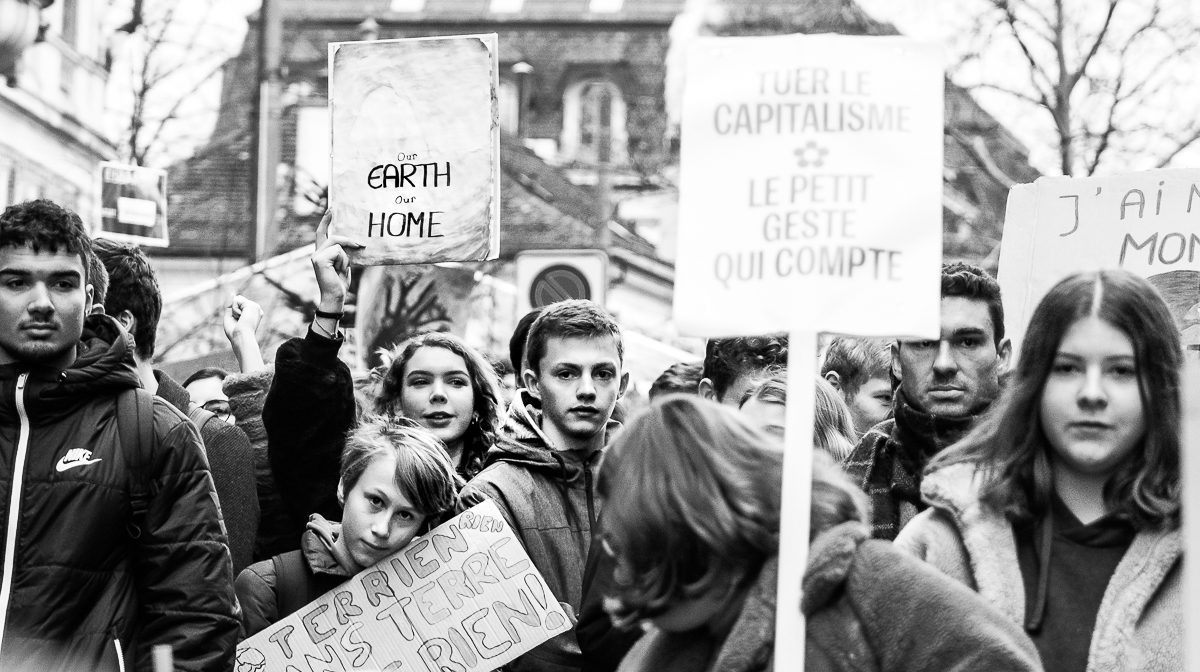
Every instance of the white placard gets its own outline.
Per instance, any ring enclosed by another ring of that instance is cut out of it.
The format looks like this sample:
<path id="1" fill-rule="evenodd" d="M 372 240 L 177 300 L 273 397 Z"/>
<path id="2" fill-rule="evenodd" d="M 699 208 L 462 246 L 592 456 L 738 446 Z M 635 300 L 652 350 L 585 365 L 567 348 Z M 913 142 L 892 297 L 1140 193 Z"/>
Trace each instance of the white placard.
<path id="1" fill-rule="evenodd" d="M 936 336 L 938 323 L 942 226 L 943 77 L 938 48 L 897 37 L 799 36 L 697 39 L 689 52 L 682 127 L 681 202 L 674 311 L 680 330 L 691 335 L 728 336 L 784 331 L 832 331 L 865 335 Z"/>
<path id="2" fill-rule="evenodd" d="M 495 259 L 499 253 L 499 149 L 497 36 L 479 35 L 334 43 L 329 44 L 330 112 L 332 135 L 332 164 L 329 197 L 333 215 L 331 232 L 350 236 L 366 244 L 362 249 L 347 250 L 357 265 L 414 264 Z"/>
<path id="3" fill-rule="evenodd" d="M 816 334 L 825 331 L 872 336 L 937 337 L 940 331 L 944 78 L 938 48 L 898 37 L 798 36 L 699 39 L 689 48 L 681 134 L 681 194 L 674 316 L 681 332 L 690 335 L 719 337 L 790 332 L 788 422 L 782 500 L 775 659 L 780 668 L 803 670 L 806 624 L 798 606 L 808 556 Z"/>
<path id="4" fill-rule="evenodd" d="M 1034 184 L 1017 185 L 1010 189 L 997 276 L 1003 292 L 1006 330 L 1017 346 L 1038 303 L 1057 282 L 1074 272 L 1122 268 L 1149 279 L 1164 296 L 1181 331 L 1189 358 L 1200 360 L 1200 170 L 1157 170 L 1095 178 L 1041 177 Z"/>
<path id="5" fill-rule="evenodd" d="M 237 672 L 283 672 L 287 670 L 432 670 L 454 669 L 493 670 L 573 626 L 513 532 L 504 521 L 494 503 L 487 500 L 442 525 L 293 614 L 238 645 Z"/>

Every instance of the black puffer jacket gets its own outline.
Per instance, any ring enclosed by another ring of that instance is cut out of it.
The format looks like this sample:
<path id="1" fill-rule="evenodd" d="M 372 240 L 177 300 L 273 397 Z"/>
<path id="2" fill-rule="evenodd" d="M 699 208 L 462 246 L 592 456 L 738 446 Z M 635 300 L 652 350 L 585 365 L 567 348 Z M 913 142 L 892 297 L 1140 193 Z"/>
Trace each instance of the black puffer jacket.
<path id="1" fill-rule="evenodd" d="M 76 361 L 66 371 L 32 369 L 20 364 L 0 366 L 0 540 L 0 607 L 7 616 L 0 655 L 0 670 L 150 670 L 150 647 L 159 643 L 173 646 L 175 669 L 224 671 L 230 667 L 239 627 L 231 564 L 213 484 L 198 433 L 185 417 L 160 398 L 152 400 L 153 438 L 137 458 L 131 446 L 139 445 L 136 437 L 118 436 L 117 394 L 140 385 L 131 352 L 131 339 L 110 317 L 88 318 Z M 131 534 L 133 473 L 141 473 L 148 498 L 139 536 Z M 23 461 L 21 488 L 14 493 L 15 466 Z M 15 498 L 17 527 L 9 530 Z"/>

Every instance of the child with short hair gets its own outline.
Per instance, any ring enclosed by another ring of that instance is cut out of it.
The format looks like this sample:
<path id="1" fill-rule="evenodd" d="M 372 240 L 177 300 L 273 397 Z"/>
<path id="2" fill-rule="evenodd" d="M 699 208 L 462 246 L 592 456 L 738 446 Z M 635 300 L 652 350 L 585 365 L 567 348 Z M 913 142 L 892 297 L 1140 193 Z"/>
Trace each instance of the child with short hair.
<path id="1" fill-rule="evenodd" d="M 337 497 L 343 508 L 342 523 L 331 522 L 314 513 L 301 540 L 301 548 L 249 566 L 236 578 L 235 589 L 242 608 L 243 637 L 250 637 L 280 620 L 362 571 L 406 546 L 414 538 L 438 524 L 442 514 L 452 509 L 461 483 L 442 443 L 428 430 L 406 419 L 372 416 L 364 419 L 348 438 L 342 455 Z"/>

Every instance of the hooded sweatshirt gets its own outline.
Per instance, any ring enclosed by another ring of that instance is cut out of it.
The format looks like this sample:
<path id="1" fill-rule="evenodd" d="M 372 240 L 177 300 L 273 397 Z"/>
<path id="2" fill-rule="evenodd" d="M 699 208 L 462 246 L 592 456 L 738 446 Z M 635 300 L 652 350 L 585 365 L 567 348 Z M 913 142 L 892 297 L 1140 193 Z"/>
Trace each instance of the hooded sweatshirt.
<path id="1" fill-rule="evenodd" d="M 1086 666 L 1087 672 L 1171 672 L 1183 670 L 1182 537 L 1178 529 L 1139 530 L 1107 583 L 1091 635 Z M 926 475 L 921 489 L 931 507 L 913 519 L 895 540 L 895 544 L 973 589 L 1017 624 L 1025 624 L 1027 616 L 1027 595 L 1018 556 L 1018 548 L 1013 526 L 1002 513 L 978 499 L 983 479 L 972 464 L 955 464 Z"/>
<path id="2" fill-rule="evenodd" d="M 541 429 L 542 412 L 524 401 L 526 392 L 521 390 L 510 409 L 497 444 L 488 453 L 484 469 L 462 489 L 457 508 L 459 513 L 487 499 L 493 501 L 521 541 L 531 560 L 573 622 L 581 606 L 584 569 L 591 541 L 591 530 L 599 510 L 599 500 L 593 495 L 601 450 L 583 460 L 577 454 L 556 449 Z M 516 672 L 578 670 L 582 662 L 575 634 L 573 630 L 557 635 L 509 665 Z M 620 423 L 609 421 L 605 436 L 610 439 Z"/>
<path id="3" fill-rule="evenodd" d="M 308 570 L 313 593 L 320 595 L 335 588 L 354 576 L 358 571 L 349 557 L 340 557 L 335 548 L 335 542 L 341 532 L 341 524 L 331 522 L 318 514 L 313 514 L 301 539 L 299 551 Z M 291 614 L 280 612 L 278 595 L 279 581 L 273 560 L 268 559 L 251 565 L 240 573 L 235 584 L 237 596 L 242 608 L 242 638 L 248 638 Z"/>
<path id="4" fill-rule="evenodd" d="M 140 457 L 132 452 L 137 440 L 119 435 L 117 395 L 141 386 L 132 355 L 132 340 L 110 316 L 88 317 L 74 363 L 62 371 L 17 363 L 0 367 L 0 533 L 16 550 L 10 557 L 0 550 L 4 570 L 0 594 L 8 597 L 0 670 L 88 670 L 149 669 L 152 644 L 172 644 L 176 670 L 226 670 L 232 661 L 238 625 L 229 553 L 215 493 L 199 435 L 188 419 L 160 398 L 152 400 L 152 445 L 142 445 Z M 132 519 L 132 494 L 136 486 L 147 495 L 145 519 Z"/>

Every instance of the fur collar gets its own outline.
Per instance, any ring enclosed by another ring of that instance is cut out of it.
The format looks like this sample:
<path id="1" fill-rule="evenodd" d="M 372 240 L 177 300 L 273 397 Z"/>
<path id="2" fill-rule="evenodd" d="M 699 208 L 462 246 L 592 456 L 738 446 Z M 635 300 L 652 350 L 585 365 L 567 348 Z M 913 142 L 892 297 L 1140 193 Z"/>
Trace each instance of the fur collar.
<path id="1" fill-rule="evenodd" d="M 922 493 L 927 503 L 951 515 L 965 547 L 977 592 L 1018 625 L 1024 622 L 1025 598 L 1012 527 L 1003 514 L 978 500 L 983 477 L 972 464 L 954 464 L 927 475 L 922 486 Z M 1129 651 L 1127 644 L 1133 636 L 1143 615 L 1163 584 L 1182 559 L 1182 532 L 1176 530 L 1144 530 L 1138 533 L 1109 581 L 1098 614 L 1089 651 L 1088 672 L 1131 669 L 1137 666 L 1127 659 Z"/>

